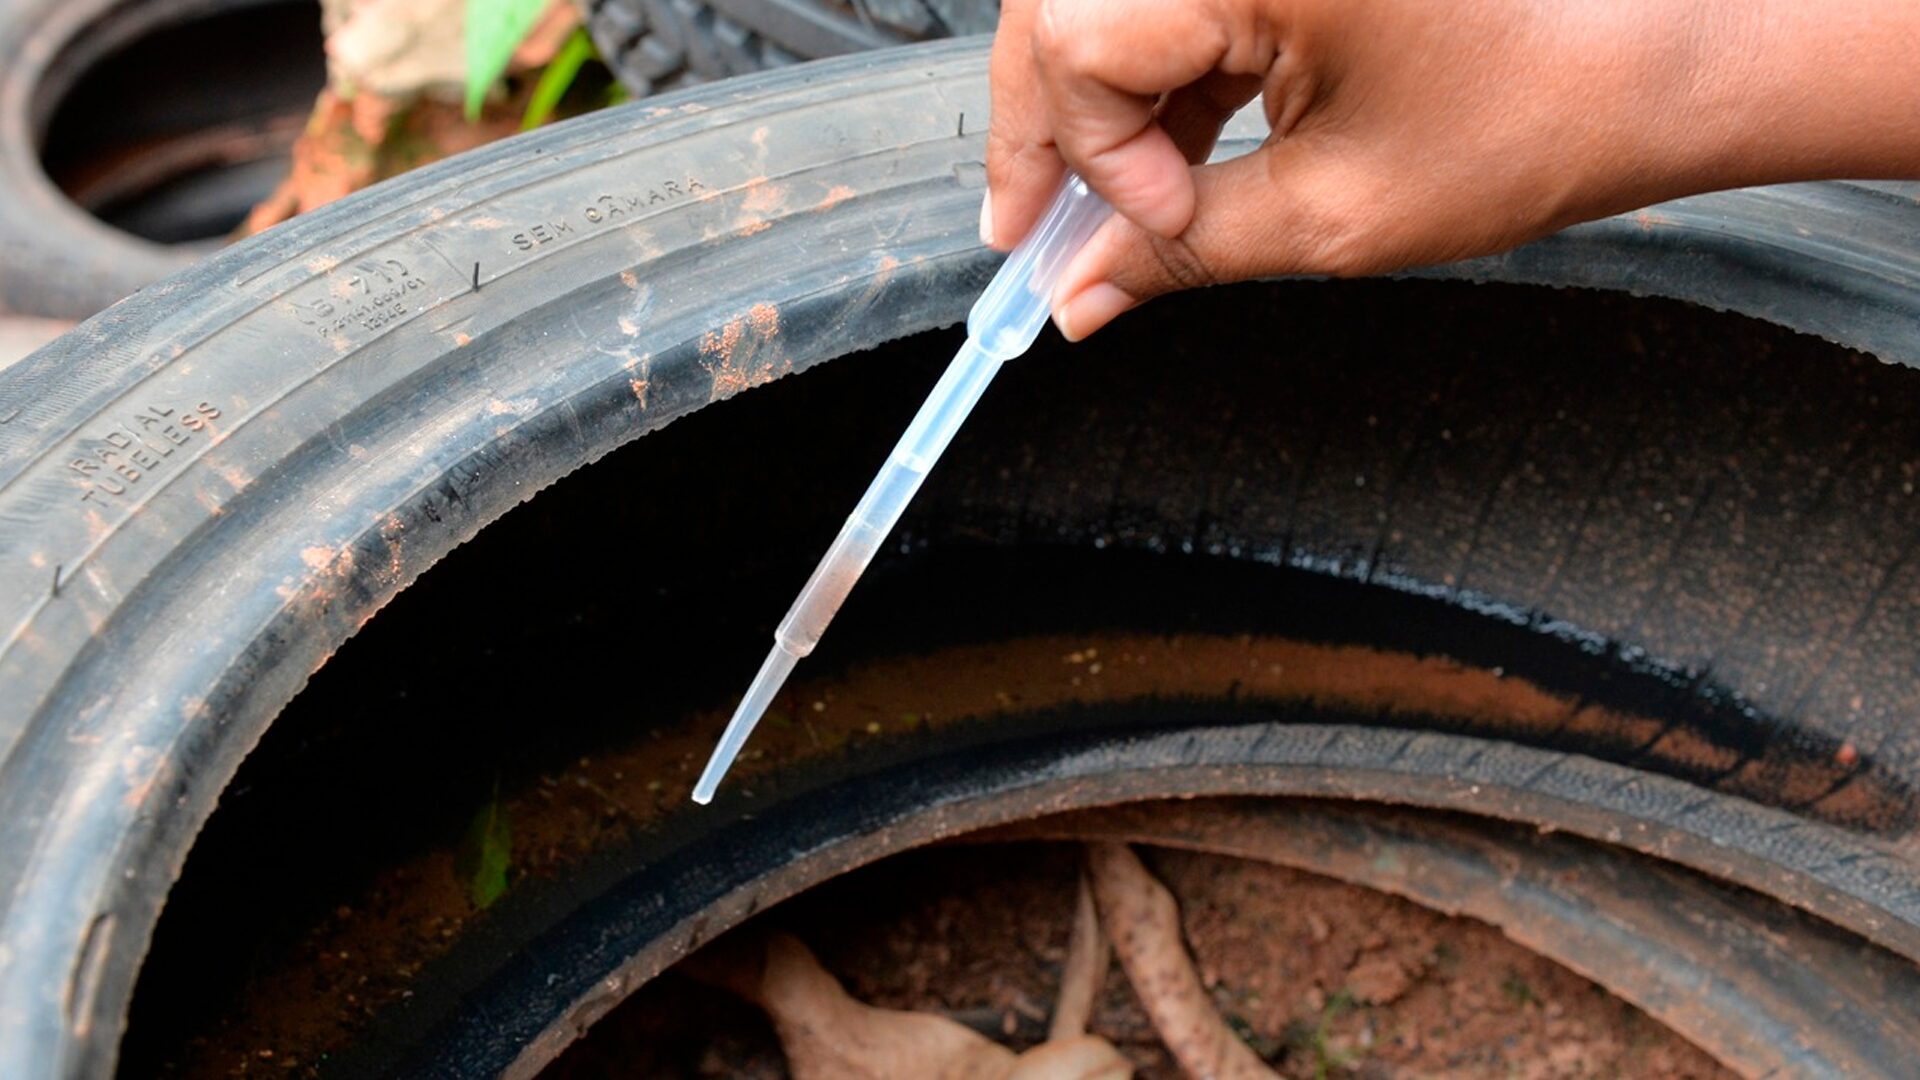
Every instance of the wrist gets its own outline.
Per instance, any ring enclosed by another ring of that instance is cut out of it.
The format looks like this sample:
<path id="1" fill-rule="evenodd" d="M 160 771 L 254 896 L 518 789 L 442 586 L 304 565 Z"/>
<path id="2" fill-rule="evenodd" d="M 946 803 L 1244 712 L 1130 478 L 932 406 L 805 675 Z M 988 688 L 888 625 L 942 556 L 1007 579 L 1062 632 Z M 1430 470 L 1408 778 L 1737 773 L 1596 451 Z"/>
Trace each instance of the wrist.
<path id="1" fill-rule="evenodd" d="M 1641 0 L 1619 4 L 1564 4 L 1553 9 L 1544 62 L 1554 69 L 1544 80 L 1560 90 L 1540 108 L 1557 119 L 1551 167 L 1543 180 L 1555 190 L 1551 216 L 1561 225 L 1588 220 L 1696 192 L 1743 183 L 1749 137 L 1742 124 L 1739 86 L 1745 78 L 1735 59 L 1751 32 L 1732 9 L 1748 6 L 1742 2 L 1703 3 L 1692 0 Z"/>
<path id="2" fill-rule="evenodd" d="M 1709 4 L 1678 1 L 1666 15 L 1685 30 L 1684 39 L 1666 51 L 1651 50 L 1640 74 L 1644 88 L 1641 133 L 1636 150 L 1648 164 L 1642 203 L 1706 190 L 1799 180 L 1909 176 L 1920 177 L 1920 80 L 1914 77 L 1913 57 L 1920 51 L 1920 17 L 1909 0 L 1855 0 L 1846 5 L 1807 4 L 1800 0 L 1726 0 Z"/>

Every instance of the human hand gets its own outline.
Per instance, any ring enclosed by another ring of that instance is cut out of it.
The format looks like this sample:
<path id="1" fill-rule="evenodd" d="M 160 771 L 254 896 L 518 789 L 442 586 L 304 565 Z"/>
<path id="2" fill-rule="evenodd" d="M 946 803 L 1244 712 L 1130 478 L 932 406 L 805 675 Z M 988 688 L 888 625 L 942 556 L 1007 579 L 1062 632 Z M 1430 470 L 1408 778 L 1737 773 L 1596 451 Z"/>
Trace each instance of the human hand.
<path id="1" fill-rule="evenodd" d="M 1076 341 L 1143 300 L 1184 287 L 1284 274 L 1362 275 L 1501 251 L 1567 225 L 1702 189 L 1775 180 L 1920 171 L 1920 82 L 1910 75 L 1920 20 L 1909 0 L 1866 0 L 1845 19 L 1796 0 L 1618 0 L 1604 4 L 1519 0 L 1006 0 L 992 55 L 993 103 L 981 237 L 1003 251 L 1026 233 L 1070 165 L 1119 211 L 1062 276 L 1054 295 L 1055 322 Z M 1201 165 L 1228 116 L 1259 95 L 1273 133 L 1257 152 L 1218 165 Z"/>

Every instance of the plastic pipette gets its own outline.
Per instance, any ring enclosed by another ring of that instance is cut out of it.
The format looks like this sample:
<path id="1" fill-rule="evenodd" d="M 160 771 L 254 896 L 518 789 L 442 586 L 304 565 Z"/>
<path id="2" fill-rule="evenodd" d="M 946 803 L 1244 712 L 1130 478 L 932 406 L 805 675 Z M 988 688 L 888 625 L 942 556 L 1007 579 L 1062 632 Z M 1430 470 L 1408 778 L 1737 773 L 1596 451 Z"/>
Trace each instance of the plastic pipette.
<path id="1" fill-rule="evenodd" d="M 1070 260 L 1109 215 L 1111 208 L 1078 177 L 1069 173 L 1045 213 L 997 272 L 968 314 L 968 336 L 775 631 L 775 642 L 724 731 L 692 794 L 695 803 L 707 804 L 762 715 L 799 660 L 808 655 L 931 469 L 1004 361 L 1022 355 L 1036 339 L 1048 315 L 1053 285 Z"/>

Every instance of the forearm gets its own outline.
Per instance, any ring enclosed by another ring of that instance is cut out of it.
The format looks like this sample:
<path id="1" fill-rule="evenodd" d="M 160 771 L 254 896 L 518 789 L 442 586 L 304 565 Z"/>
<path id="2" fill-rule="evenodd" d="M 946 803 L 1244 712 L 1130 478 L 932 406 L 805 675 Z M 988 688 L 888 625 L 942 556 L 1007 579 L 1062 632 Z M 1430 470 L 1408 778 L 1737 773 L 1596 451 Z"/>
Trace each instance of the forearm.
<path id="1" fill-rule="evenodd" d="M 1671 148 L 1675 181 L 1692 190 L 1825 178 L 1920 178 L 1920 5 L 1910 0 L 1851 0 L 1843 4 L 1811 3 L 1804 0 L 1729 0 L 1698 6 L 1703 15 L 1693 46 L 1699 69 L 1684 104 L 1657 121 Z"/>
<path id="2" fill-rule="evenodd" d="M 1694 193 L 1737 186 L 1827 178 L 1920 178 L 1920 0 L 1211 0 L 1206 4 L 1169 4 L 1164 0 L 1008 0 L 994 62 L 995 107 L 988 165 L 1003 246 L 1019 236 L 1044 204 L 1063 163 L 1079 170 L 1121 214 L 1067 269 L 1055 294 L 1063 327 L 1081 336 L 1140 300 L 1198 283 L 1277 274 L 1366 275 L 1502 251 L 1571 224 Z M 1255 93 L 1263 94 L 1277 137 L 1239 160 L 1191 168 L 1182 154 L 1195 133 Z"/>

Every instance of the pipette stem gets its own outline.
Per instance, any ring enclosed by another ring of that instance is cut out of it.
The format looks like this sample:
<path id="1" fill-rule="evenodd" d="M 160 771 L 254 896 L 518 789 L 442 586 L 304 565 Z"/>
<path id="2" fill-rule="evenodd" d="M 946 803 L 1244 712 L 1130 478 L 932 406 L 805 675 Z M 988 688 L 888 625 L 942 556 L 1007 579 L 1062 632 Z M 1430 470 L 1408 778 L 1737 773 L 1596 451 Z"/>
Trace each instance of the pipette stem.
<path id="1" fill-rule="evenodd" d="M 1029 348 L 1046 320 L 1052 286 L 1071 257 L 1107 217 L 1110 209 L 1078 178 L 1069 174 L 1041 219 L 995 275 L 969 315 L 967 339 L 910 424 L 776 630 L 775 644 L 730 720 L 693 792 L 694 802 L 708 803 L 750 734 L 799 659 L 808 655 L 1001 365 Z"/>
<path id="2" fill-rule="evenodd" d="M 797 660 L 809 654 L 923 482 L 932 463 L 938 459 L 1001 365 L 969 341 L 956 355 L 828 549 L 775 632 L 774 647 L 729 722 L 694 791 L 693 800 L 703 804 L 709 801 L 757 722 Z"/>

